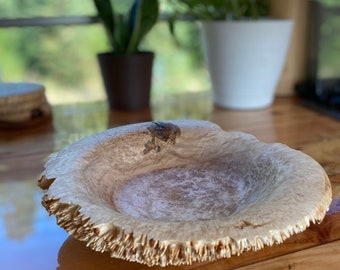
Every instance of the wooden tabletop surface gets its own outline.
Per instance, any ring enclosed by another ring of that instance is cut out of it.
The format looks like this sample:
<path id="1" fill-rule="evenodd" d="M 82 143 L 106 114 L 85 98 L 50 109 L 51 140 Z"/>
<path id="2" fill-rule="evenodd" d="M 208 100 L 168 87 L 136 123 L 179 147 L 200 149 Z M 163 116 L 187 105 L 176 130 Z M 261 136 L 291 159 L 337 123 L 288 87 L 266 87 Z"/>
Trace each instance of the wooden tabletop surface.
<path id="1" fill-rule="evenodd" d="M 206 119 L 216 123 L 226 131 L 236 130 L 251 133 L 264 142 L 279 142 L 304 152 L 319 162 L 324 168 L 332 183 L 333 201 L 323 223 L 311 225 L 307 230 L 288 239 L 282 244 L 268 247 L 256 252 L 247 252 L 231 258 L 179 267 L 168 267 L 164 269 L 243 269 L 340 269 L 340 121 L 336 120 L 304 107 L 295 98 L 277 98 L 272 106 L 266 109 L 251 111 L 233 111 L 212 107 L 206 93 L 199 94 L 177 95 L 156 99 L 153 103 L 152 110 L 131 113 L 114 111 L 109 113 L 105 102 L 97 102 L 82 104 L 57 105 L 53 107 L 53 121 L 37 126 L 9 131 L 0 130 L 0 269 L 11 270 L 83 269 L 161 269 L 161 267 L 152 267 L 111 258 L 106 254 L 94 252 L 78 241 L 67 235 L 65 231 L 57 226 L 54 217 L 50 217 L 40 203 L 43 192 L 37 186 L 37 180 L 49 155 L 61 149 L 65 146 L 88 135 L 113 127 L 136 122 L 167 119 Z"/>

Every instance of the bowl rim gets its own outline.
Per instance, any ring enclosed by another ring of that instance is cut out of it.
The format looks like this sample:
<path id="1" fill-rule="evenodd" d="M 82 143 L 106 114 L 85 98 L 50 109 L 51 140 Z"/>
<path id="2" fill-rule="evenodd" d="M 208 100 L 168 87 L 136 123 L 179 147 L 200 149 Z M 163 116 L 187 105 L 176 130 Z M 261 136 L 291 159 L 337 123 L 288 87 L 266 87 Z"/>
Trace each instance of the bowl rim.
<path id="1" fill-rule="evenodd" d="M 331 186 L 327 175 L 321 166 L 308 155 L 278 143 L 269 144 L 258 141 L 254 136 L 241 132 L 228 132 L 223 130 L 217 125 L 208 121 L 198 120 L 173 120 L 161 122 L 171 124 L 180 128 L 181 135 L 192 131 L 201 130 L 212 131 L 228 139 L 237 138 L 243 143 L 265 145 L 287 156 L 286 163 L 290 166 L 305 166 L 303 171 L 312 170 L 308 178 L 324 187 L 319 192 L 318 197 L 300 195 L 304 198 L 294 198 L 304 213 L 292 220 L 288 218 L 275 220 L 268 213 L 273 210 L 253 209 L 246 211 L 248 217 L 242 212 L 232 217 L 211 220 L 171 222 L 138 219 L 116 212 L 112 219 L 112 211 L 103 205 L 92 205 L 74 200 L 74 190 L 65 190 L 68 184 L 77 171 L 77 164 L 83 161 L 85 156 L 95 148 L 101 148 L 103 142 L 114 139 L 127 137 L 134 133 L 138 136 L 149 136 L 148 129 L 155 122 L 146 122 L 117 127 L 92 135 L 70 145 L 50 157 L 38 182 L 39 186 L 46 191 L 41 202 L 50 215 L 55 215 L 59 226 L 63 228 L 77 239 L 87 242 L 88 246 L 97 251 L 108 252 L 114 257 L 150 265 L 178 265 L 230 257 L 248 250 L 259 250 L 266 246 L 270 246 L 281 243 L 292 235 L 304 231 L 310 224 L 322 221 L 331 202 Z M 280 210 L 280 203 L 285 202 L 289 215 L 297 205 L 290 205 L 292 197 L 288 198 L 281 196 L 278 204 L 270 203 Z M 301 176 L 290 175 L 289 183 L 297 181 L 306 186 L 306 181 Z M 160 141 L 164 147 L 175 148 L 175 144 Z M 216 233 L 217 237 L 212 237 L 210 231 L 214 229 L 223 233 Z M 174 237 L 168 230 L 176 231 L 181 237 Z M 91 215 L 92 211 L 101 211 L 101 215 Z M 184 237 L 180 230 L 188 232 L 188 237 Z M 153 148 L 152 155 L 158 155 L 157 151 Z M 269 203 L 263 205 L 268 208 Z M 311 188 L 315 194 L 316 189 Z M 306 199 L 310 200 L 307 204 Z"/>

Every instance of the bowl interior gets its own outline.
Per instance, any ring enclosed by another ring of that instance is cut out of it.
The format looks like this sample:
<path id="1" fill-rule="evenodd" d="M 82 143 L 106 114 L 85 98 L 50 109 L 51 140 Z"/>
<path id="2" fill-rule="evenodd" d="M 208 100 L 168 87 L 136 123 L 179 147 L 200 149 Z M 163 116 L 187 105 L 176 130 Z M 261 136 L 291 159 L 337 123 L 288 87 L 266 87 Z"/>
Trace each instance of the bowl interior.
<path id="1" fill-rule="evenodd" d="M 143 150 L 147 141 L 147 134 L 135 134 L 107 141 L 105 145 L 94 149 L 87 158 L 92 161 L 85 165 L 82 176 L 92 196 L 97 202 L 99 197 L 102 204 L 116 212 L 139 219 L 170 222 L 207 220 L 225 218 L 243 211 L 272 193 L 271 190 L 277 186 L 277 167 L 272 165 L 272 160 L 266 154 L 267 148 L 266 144 L 253 144 L 251 139 L 246 141 L 249 146 L 241 150 L 238 143 L 225 145 L 218 143 L 218 139 L 212 131 L 208 130 L 214 135 L 205 142 L 197 145 L 192 144 L 190 139 L 185 138 L 176 145 L 162 145 L 163 149 L 168 146 L 168 150 L 145 152 Z"/>
<path id="2" fill-rule="evenodd" d="M 208 162 L 184 167 L 177 167 L 161 169 L 140 175 L 128 180 L 116 193 L 114 197 L 114 204 L 116 209 L 121 213 L 132 216 L 136 218 L 166 221 L 192 221 L 214 219 L 226 217 L 239 212 L 247 208 L 255 201 L 261 197 L 265 190 L 269 175 L 265 178 L 257 179 L 253 178 L 256 173 L 245 174 L 239 165 L 225 161 L 216 160 Z"/>

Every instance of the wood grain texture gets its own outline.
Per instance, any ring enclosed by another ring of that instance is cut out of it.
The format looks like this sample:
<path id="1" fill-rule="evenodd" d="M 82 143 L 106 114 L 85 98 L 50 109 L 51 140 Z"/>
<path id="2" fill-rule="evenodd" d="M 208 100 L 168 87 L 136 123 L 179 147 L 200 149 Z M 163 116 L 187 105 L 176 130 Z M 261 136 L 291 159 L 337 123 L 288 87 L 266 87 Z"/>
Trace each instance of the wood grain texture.
<path id="1" fill-rule="evenodd" d="M 333 242 L 312 248 L 307 249 L 291 254 L 286 255 L 263 262 L 258 263 L 245 267 L 238 268 L 241 270 L 279 270 L 284 269 L 291 270 L 289 269 L 300 270 L 298 269 L 305 270 L 305 269 L 312 270 L 322 270 L 326 269 L 331 270 L 335 270 L 339 269 L 340 261 L 340 240 Z"/>
<path id="2" fill-rule="evenodd" d="M 150 265 L 181 265 L 232 257 L 250 250 L 259 250 L 263 247 L 281 243 L 292 235 L 304 231 L 309 225 L 322 220 L 331 200 L 331 189 L 329 180 L 321 166 L 308 156 L 281 144 L 266 144 L 259 141 L 253 136 L 242 132 L 226 132 L 210 121 L 173 120 L 164 122 L 149 122 L 124 126 L 98 133 L 69 145 L 48 160 L 38 185 L 47 190 L 43 198 L 43 204 L 49 213 L 56 216 L 58 224 L 77 239 L 87 242 L 92 249 L 103 252 L 108 250 L 113 257 Z"/>
<path id="3" fill-rule="evenodd" d="M 303 260 L 308 264 L 310 254 L 314 254 L 311 262 L 316 269 L 324 269 L 322 265 L 327 265 L 334 268 L 328 268 L 335 270 L 335 262 L 340 263 L 339 252 L 339 240 L 340 230 L 340 212 L 339 214 L 327 216 L 322 224 L 318 225 L 313 225 L 304 232 L 294 236 L 289 239 L 282 244 L 271 247 L 266 247 L 262 250 L 255 252 L 247 252 L 238 256 L 227 259 L 223 259 L 213 262 L 208 262 L 184 266 L 169 266 L 165 268 L 157 266 L 151 267 L 135 263 L 127 262 L 122 260 L 111 258 L 108 253 L 99 253 L 92 250 L 83 243 L 71 237 L 66 240 L 59 252 L 59 258 L 60 270 L 73 269 L 76 264 L 83 270 L 95 269 L 96 265 L 100 269 L 114 269 L 118 268 L 124 270 L 171 269 L 186 270 L 193 269 L 197 270 L 212 269 L 220 270 L 239 269 L 238 267 L 249 266 L 249 269 L 261 269 L 262 265 L 268 269 L 288 269 L 289 263 L 293 262 L 296 267 L 298 260 Z M 332 252 L 326 256 L 322 256 L 327 252 Z M 275 268 L 279 262 L 280 268 Z M 298 269 L 310 269 L 308 268 L 295 268 Z"/>
<path id="4" fill-rule="evenodd" d="M 39 202 L 40 194 L 34 182 L 41 171 L 48 155 L 83 137 L 110 127 L 150 120 L 155 117 L 158 121 L 167 115 L 161 114 L 162 102 L 157 105 L 157 111 L 137 113 L 108 112 L 105 103 L 72 104 L 53 107 L 53 126 L 40 126 L 19 131 L 15 130 L 8 132 L 0 131 L 0 209 L 0 218 L 3 222 L 9 216 L 14 217 L 17 212 L 10 213 L 16 207 L 16 202 L 22 200 L 24 196 L 35 202 L 40 212 L 26 211 L 26 208 L 17 209 L 21 217 L 11 224 L 11 231 L 32 231 L 26 238 L 17 241 L 4 237 L 0 237 L 0 248 L 3 252 L 0 258 L 0 269 L 55 269 L 58 257 L 58 270 L 73 269 L 87 270 L 92 269 L 144 269 L 221 269 L 225 270 L 246 267 L 253 269 L 291 269 L 295 266 L 300 269 L 337 269 L 336 262 L 340 263 L 338 246 L 340 238 L 340 189 L 339 158 L 340 121 L 331 118 L 301 106 L 298 99 L 290 98 L 277 98 L 270 108 L 254 111 L 235 111 L 225 110 L 215 107 L 208 116 L 205 108 L 203 115 L 227 131 L 242 131 L 253 134 L 261 141 L 286 143 L 289 147 L 305 152 L 322 164 L 329 176 L 332 185 L 333 199 L 330 210 L 321 224 L 313 225 L 303 232 L 293 236 L 281 244 L 255 252 L 247 252 L 229 259 L 223 259 L 210 263 L 195 264 L 181 267 L 151 267 L 110 258 L 109 254 L 96 252 L 86 247 L 83 243 L 56 232 L 60 232 L 53 218 L 48 218 Z M 177 103 L 178 97 L 163 100 L 166 104 L 167 110 L 174 112 L 172 119 L 187 117 L 188 113 L 199 109 L 197 95 L 191 94 L 180 96 L 181 102 Z M 209 95 L 201 95 L 204 103 L 209 99 Z M 32 220 L 32 223 L 24 223 L 22 219 Z M 37 263 L 38 267 L 32 267 L 34 258 Z M 15 242 L 16 249 L 9 251 Z M 201 118 L 191 113 L 192 118 Z M 18 257 L 22 262 L 18 268 Z M 308 261 L 314 262 L 306 267 Z M 192 108 L 192 99 L 196 102 Z M 38 268 L 43 264 L 45 268 Z"/>

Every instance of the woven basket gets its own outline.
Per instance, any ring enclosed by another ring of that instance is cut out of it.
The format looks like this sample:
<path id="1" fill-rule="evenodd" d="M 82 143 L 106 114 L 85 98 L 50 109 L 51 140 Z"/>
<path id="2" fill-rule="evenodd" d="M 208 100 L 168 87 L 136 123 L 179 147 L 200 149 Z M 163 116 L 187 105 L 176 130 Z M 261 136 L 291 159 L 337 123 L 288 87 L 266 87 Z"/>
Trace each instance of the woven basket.
<path id="1" fill-rule="evenodd" d="M 45 89 L 43 85 L 31 83 L 18 82 L 20 83 L 0 83 L 0 127 L 8 128 L 13 127 L 19 127 L 41 122 L 43 120 L 49 119 L 51 116 L 51 108 L 45 96 Z"/>

